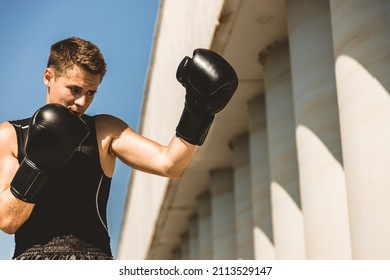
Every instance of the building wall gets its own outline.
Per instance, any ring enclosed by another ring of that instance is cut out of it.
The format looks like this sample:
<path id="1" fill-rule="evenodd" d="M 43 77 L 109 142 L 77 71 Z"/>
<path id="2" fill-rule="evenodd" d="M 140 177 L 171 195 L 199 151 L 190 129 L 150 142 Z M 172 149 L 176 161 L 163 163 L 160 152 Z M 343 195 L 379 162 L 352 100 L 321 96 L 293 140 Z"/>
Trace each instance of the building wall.
<path id="1" fill-rule="evenodd" d="M 224 1 L 190 0 L 183 1 L 167 0 L 161 2 L 160 16 L 146 90 L 140 131 L 145 137 L 167 144 L 173 134 L 183 106 L 183 89 L 174 78 L 177 65 L 185 55 L 191 56 L 192 50 L 199 47 L 211 48 L 224 56 L 237 71 L 240 83 L 238 90 L 225 110 L 218 114 L 204 146 L 200 147 L 185 175 L 179 180 L 171 180 L 135 171 L 129 185 L 130 189 L 119 247 L 118 259 L 390 259 L 390 116 L 390 35 L 388 31 L 390 7 L 389 1 L 357 0 L 228 0 Z"/>

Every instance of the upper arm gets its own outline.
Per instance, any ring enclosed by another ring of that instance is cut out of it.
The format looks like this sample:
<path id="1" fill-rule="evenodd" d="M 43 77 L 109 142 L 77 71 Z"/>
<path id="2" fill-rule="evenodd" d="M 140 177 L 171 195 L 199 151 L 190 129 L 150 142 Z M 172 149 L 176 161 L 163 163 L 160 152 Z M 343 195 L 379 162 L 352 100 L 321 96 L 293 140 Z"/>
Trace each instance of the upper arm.
<path id="1" fill-rule="evenodd" d="M 10 183 L 18 168 L 19 164 L 17 157 L 17 143 L 16 134 L 15 130 L 11 124 L 7 122 L 3 122 L 5 123 L 0 124 L 0 193 L 9 188 L 10 187 Z"/>
<path id="2" fill-rule="evenodd" d="M 15 233 L 18 228 L 22 225 L 29 216 L 34 206 L 23 202 L 15 198 L 10 190 L 10 184 L 15 174 L 19 167 L 19 163 L 17 157 L 17 139 L 15 130 L 10 123 L 2 123 L 0 126 L 0 229 L 9 234 Z"/>
<path id="3" fill-rule="evenodd" d="M 127 165 L 133 168 L 144 171 L 157 174 L 161 173 L 157 163 L 151 159 L 156 159 L 163 154 L 164 147 L 157 143 L 141 136 L 132 129 L 123 121 L 111 115 L 98 115 L 96 123 L 98 138 L 101 147 L 103 159 L 103 166 L 107 160 L 108 162 L 111 155 L 118 158 Z"/>
<path id="4" fill-rule="evenodd" d="M 99 118 L 99 133 L 105 135 L 104 139 L 109 139 L 105 145 L 107 151 L 129 166 L 138 170 L 167 177 L 179 177 L 190 161 L 195 150 L 195 147 L 176 137 L 166 146 L 144 137 L 134 131 L 123 121 L 115 117 L 106 115 Z"/>

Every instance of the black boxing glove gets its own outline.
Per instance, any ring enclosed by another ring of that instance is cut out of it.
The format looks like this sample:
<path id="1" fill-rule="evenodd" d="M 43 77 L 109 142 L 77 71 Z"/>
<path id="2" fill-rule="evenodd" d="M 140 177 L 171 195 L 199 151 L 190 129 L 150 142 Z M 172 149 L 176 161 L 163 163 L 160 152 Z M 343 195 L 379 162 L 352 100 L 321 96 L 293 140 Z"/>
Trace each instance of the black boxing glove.
<path id="1" fill-rule="evenodd" d="M 46 186 L 45 182 L 50 174 L 61 169 L 70 159 L 80 144 L 89 135 L 89 129 L 85 122 L 74 114 L 64 106 L 57 104 L 48 104 L 37 110 L 34 114 L 30 122 L 26 143 L 26 155 L 18 169 L 11 183 L 11 192 L 16 198 L 29 203 L 36 203 L 46 190 Z"/>
<path id="2" fill-rule="evenodd" d="M 176 79 L 186 88 L 185 106 L 178 125 L 176 129 L 176 135 L 188 142 L 195 145 L 202 145 L 207 135 L 216 113 L 222 110 L 228 103 L 236 90 L 238 86 L 238 78 L 236 72 L 228 62 L 222 57 L 213 51 L 205 49 L 196 49 L 193 53 L 193 58 L 185 57 L 179 65 L 176 74 Z"/>

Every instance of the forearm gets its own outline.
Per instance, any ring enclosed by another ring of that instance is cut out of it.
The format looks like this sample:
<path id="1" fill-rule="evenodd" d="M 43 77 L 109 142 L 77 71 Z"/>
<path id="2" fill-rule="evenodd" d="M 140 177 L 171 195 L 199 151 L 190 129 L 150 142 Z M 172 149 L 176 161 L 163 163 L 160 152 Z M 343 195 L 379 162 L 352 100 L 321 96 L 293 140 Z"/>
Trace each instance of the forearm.
<path id="1" fill-rule="evenodd" d="M 172 178 L 178 178 L 182 176 L 189 165 L 196 151 L 198 146 L 191 144 L 179 137 L 175 136 L 173 138 L 167 147 L 166 152 L 165 159 L 166 163 L 166 176 Z"/>
<path id="2" fill-rule="evenodd" d="M 11 193 L 9 188 L 5 188 L 0 194 L 0 229 L 6 233 L 11 234 L 15 233 L 20 226 L 28 219 L 34 207 L 34 204 L 26 203 L 18 199 Z"/>

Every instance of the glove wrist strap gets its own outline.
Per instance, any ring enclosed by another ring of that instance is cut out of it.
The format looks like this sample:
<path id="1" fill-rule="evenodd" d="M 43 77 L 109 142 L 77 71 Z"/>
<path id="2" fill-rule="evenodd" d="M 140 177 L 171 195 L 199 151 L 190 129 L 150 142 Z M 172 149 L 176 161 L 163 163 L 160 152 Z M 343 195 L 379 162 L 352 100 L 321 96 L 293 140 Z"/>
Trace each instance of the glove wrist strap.
<path id="1" fill-rule="evenodd" d="M 204 142 L 212 123 L 214 119 L 215 115 L 197 115 L 193 113 L 187 108 L 185 107 L 182 114 L 178 125 L 176 129 L 176 134 L 177 136 L 194 145 L 201 146 Z"/>
<path id="2" fill-rule="evenodd" d="M 24 158 L 15 175 L 11 183 L 11 193 L 17 198 L 25 202 L 30 203 L 36 203 L 45 192 L 46 189 L 45 184 L 47 176 L 43 171 L 36 167 L 34 163 L 29 160 L 28 158 Z"/>

